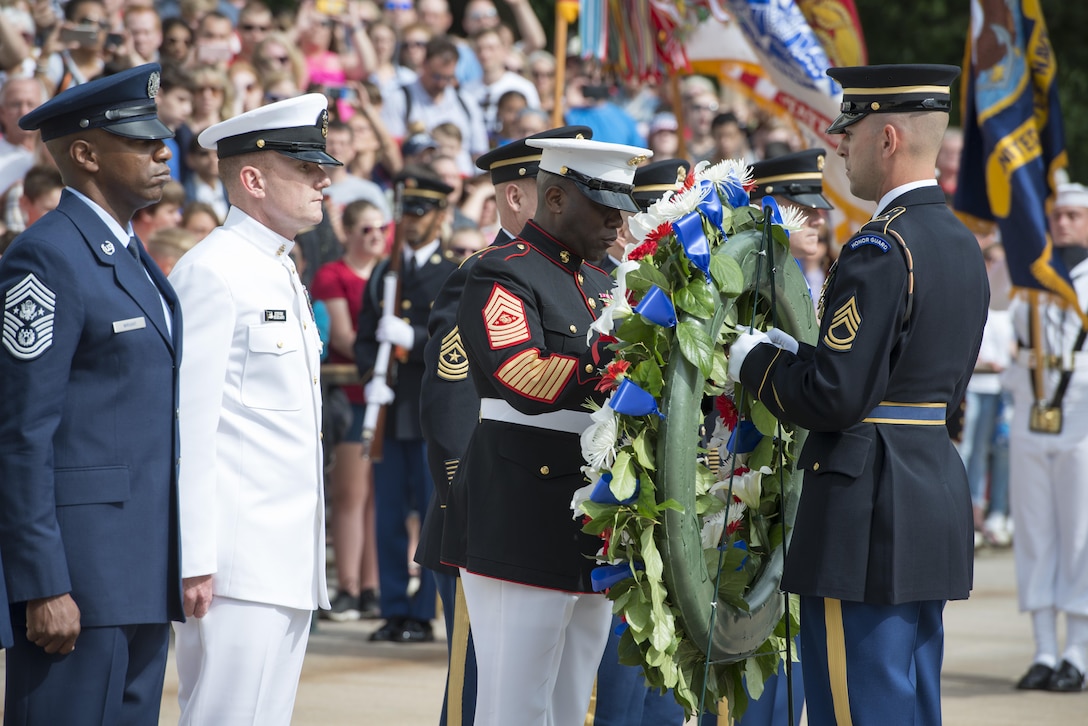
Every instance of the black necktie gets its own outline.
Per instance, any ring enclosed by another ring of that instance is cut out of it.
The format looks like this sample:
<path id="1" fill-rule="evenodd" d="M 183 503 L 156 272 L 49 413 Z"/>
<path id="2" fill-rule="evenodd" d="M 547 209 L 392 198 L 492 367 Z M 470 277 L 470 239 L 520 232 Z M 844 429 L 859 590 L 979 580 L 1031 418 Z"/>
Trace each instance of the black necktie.
<path id="1" fill-rule="evenodd" d="M 129 252 L 137 263 L 142 265 L 139 249 L 139 243 L 136 236 L 131 236 L 127 248 Z"/>

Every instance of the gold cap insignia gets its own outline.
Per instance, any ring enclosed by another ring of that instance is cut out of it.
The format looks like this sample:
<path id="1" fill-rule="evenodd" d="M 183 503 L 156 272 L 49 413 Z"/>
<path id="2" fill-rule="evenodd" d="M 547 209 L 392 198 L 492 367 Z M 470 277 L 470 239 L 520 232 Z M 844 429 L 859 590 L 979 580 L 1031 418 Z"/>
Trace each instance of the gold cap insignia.
<path id="1" fill-rule="evenodd" d="M 263 139 L 258 139 L 255 143 L 256 147 L 260 149 L 264 147 L 265 145 L 265 140 Z"/>
<path id="2" fill-rule="evenodd" d="M 871 110 L 876 111 L 878 111 L 881 107 L 879 102 L 878 102 L 873 101 L 870 105 Z"/>
<path id="3" fill-rule="evenodd" d="M 684 166 L 678 166 L 676 174 L 676 181 L 678 184 L 685 181 L 687 175 Z"/>
<path id="4" fill-rule="evenodd" d="M 318 120 L 321 126 L 321 132 L 323 138 L 327 138 L 328 129 L 329 121 L 329 116 L 328 111 L 323 109 L 320 113 Z"/>
<path id="5" fill-rule="evenodd" d="M 627 165 L 632 167 L 637 166 L 643 162 L 647 160 L 648 157 L 644 155 L 640 155 L 633 157 L 627 161 Z"/>
<path id="6" fill-rule="evenodd" d="M 821 155 L 817 157 L 817 170 L 821 172 L 823 171 L 825 163 L 825 156 Z"/>

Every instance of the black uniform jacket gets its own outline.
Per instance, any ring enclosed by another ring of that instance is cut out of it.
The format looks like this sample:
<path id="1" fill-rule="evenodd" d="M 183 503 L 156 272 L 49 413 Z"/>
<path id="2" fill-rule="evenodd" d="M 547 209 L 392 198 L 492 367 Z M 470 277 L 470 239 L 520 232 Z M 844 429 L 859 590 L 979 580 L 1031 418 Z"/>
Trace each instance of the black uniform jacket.
<path id="1" fill-rule="evenodd" d="M 468 360 L 457 324 L 457 312 L 469 272 L 484 249 L 468 258 L 447 279 L 434 302 L 428 321 L 429 336 L 424 353 L 425 368 L 420 397 L 420 418 L 423 435 L 427 444 L 427 457 L 434 488 L 415 553 L 415 561 L 430 569 L 457 576 L 458 571 L 441 563 L 441 543 L 448 489 L 479 418 L 479 398 L 469 375 Z M 512 237 L 501 228 L 491 246 L 503 245 L 513 241 Z"/>
<path id="2" fill-rule="evenodd" d="M 797 356 L 767 344 L 757 346 L 744 361 L 740 381 L 778 416 L 812 431 L 797 462 L 806 472 L 794 534 L 787 556 L 782 588 L 800 594 L 879 604 L 967 598 L 973 577 L 972 509 L 964 467 L 949 438 L 944 420 L 960 403 L 976 359 L 988 307 L 989 291 L 982 257 L 976 240 L 945 206 L 943 195 L 935 184 L 905 192 L 890 203 L 886 211 L 866 225 L 844 246 L 821 299 L 821 327 L 816 347 L 801 344 Z M 893 406 L 873 412 L 882 402 Z"/>
<path id="3" fill-rule="evenodd" d="M 583 404 L 589 398 L 604 401 L 593 389 L 612 354 L 596 336 L 587 346 L 588 328 L 603 306 L 601 295 L 611 290 L 611 280 L 530 221 L 517 240 L 479 255 L 467 278 L 458 314 L 458 327 L 471 364 L 470 373 L 480 398 L 503 399 L 520 413 L 534 415 L 565 409 L 588 413 Z M 574 491 L 584 485 L 579 434 L 483 419 L 473 432 L 467 452 L 449 491 L 442 551 L 443 561 L 479 574 L 530 585 L 573 592 L 592 592 L 589 574 L 601 540 L 581 533 L 581 522 L 573 519 L 570 504 Z"/>
<path id="4" fill-rule="evenodd" d="M 427 339 L 427 322 L 432 304 L 446 279 L 457 267 L 456 263 L 435 252 L 419 269 L 413 270 L 402 264 L 400 307 L 399 316 L 413 327 L 414 344 L 405 361 L 398 362 L 395 368 L 395 378 L 391 386 L 395 392 L 395 399 L 388 409 L 385 425 L 385 435 L 396 440 L 422 439 L 419 415 L 420 388 L 424 370 L 424 350 Z M 376 266 L 364 293 L 363 305 L 360 311 L 354 348 L 358 370 L 365 377 L 373 370 L 376 361 L 379 345 L 375 338 L 376 329 L 382 313 L 382 293 L 385 275 L 389 267 L 389 260 L 385 260 Z"/>

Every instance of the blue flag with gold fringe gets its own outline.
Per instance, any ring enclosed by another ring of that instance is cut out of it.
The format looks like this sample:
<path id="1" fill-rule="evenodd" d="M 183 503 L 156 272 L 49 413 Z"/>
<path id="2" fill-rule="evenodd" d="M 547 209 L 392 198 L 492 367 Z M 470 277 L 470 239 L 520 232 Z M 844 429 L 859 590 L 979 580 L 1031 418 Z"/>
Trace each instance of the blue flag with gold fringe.
<path id="1" fill-rule="evenodd" d="M 1017 287 L 1050 291 L 1078 307 L 1068 272 L 1056 253 L 1047 230 L 1046 203 L 1058 185 L 1057 175 L 1068 164 L 1056 84 L 1056 63 L 1039 0 L 1010 0 L 1006 2 L 972 1 L 972 21 L 965 54 L 963 90 L 964 146 L 953 207 L 967 223 L 998 223 L 1012 282 Z"/>

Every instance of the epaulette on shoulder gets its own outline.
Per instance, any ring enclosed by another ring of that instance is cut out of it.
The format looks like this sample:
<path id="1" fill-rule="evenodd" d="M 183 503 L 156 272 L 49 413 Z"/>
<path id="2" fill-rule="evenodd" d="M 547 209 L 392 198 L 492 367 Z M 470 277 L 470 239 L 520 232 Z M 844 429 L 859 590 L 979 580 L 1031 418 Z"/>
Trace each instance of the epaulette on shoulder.
<path id="1" fill-rule="evenodd" d="M 869 246 L 875 247 L 883 253 L 887 253 L 892 246 L 891 238 L 894 233 L 890 228 L 894 220 L 905 211 L 905 207 L 896 207 L 869 221 L 847 242 L 846 247 L 851 250 L 856 250 L 862 247 Z"/>
<path id="2" fill-rule="evenodd" d="M 521 238 L 517 238 L 505 245 L 495 248 L 496 254 L 503 254 L 502 259 L 507 260 L 520 257 L 524 257 L 534 250 L 533 246 Z"/>

